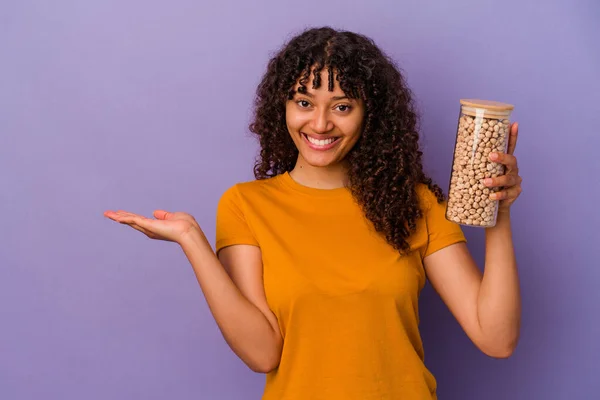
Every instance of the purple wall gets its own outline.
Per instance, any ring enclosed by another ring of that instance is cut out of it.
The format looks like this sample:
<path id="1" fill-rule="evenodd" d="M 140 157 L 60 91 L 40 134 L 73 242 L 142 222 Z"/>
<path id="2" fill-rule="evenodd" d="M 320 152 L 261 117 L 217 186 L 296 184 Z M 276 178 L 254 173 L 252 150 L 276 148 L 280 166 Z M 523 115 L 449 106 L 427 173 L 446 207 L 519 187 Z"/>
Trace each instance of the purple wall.
<path id="1" fill-rule="evenodd" d="M 258 399 L 265 379 L 249 371 L 229 350 L 213 321 L 188 262 L 175 244 L 154 241 L 102 217 L 103 210 L 120 208 L 149 215 L 156 207 L 192 212 L 213 241 L 216 204 L 221 193 L 234 182 L 250 179 L 256 146 L 246 132 L 253 93 L 270 53 L 301 27 L 328 24 L 362 32 L 374 38 L 403 68 L 421 109 L 427 167 L 444 187 L 449 175 L 459 97 L 478 97 L 514 103 L 521 130 L 517 149 L 525 190 L 514 208 L 514 232 L 524 294 L 522 338 L 516 353 L 509 360 L 493 360 L 475 350 L 433 290 L 424 291 L 421 312 L 427 362 L 438 378 L 440 399 L 561 399 L 596 398 L 600 389 L 600 289 L 598 186 L 600 137 L 600 46 L 600 3 L 593 1 L 429 1 L 337 1 L 272 2 L 224 1 L 209 5 L 190 0 L 158 1 L 4 1 L 0 7 L 0 296 L 0 399 Z M 466 229 L 470 247 L 480 264 L 483 260 L 483 231 Z"/>

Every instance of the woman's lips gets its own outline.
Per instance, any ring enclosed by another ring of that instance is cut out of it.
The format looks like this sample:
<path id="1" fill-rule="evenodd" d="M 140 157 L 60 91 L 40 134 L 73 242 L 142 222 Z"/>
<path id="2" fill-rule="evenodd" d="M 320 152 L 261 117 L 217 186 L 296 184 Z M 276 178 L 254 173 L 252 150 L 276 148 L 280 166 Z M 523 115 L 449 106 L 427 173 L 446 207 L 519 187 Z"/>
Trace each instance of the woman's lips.
<path id="1" fill-rule="evenodd" d="M 325 151 L 330 149 L 336 146 L 339 141 L 340 137 L 331 137 L 324 139 L 317 139 L 313 136 L 310 136 L 310 140 L 308 134 L 302 133 L 304 140 L 310 148 L 319 151 Z M 333 141 L 330 140 L 333 139 Z"/>

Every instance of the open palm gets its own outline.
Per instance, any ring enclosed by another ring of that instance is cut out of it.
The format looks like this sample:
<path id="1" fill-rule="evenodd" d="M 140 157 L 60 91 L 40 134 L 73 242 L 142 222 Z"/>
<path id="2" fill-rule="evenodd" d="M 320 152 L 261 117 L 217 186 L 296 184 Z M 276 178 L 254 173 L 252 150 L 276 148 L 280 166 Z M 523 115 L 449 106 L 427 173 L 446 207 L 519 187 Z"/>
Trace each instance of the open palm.
<path id="1" fill-rule="evenodd" d="M 107 211 L 103 214 L 108 218 L 120 223 L 128 225 L 137 230 L 143 233 L 151 239 L 170 241 L 179 243 L 185 236 L 196 229 L 200 232 L 200 227 L 192 215 L 182 212 L 169 212 L 162 210 L 158 210 L 154 211 L 153 216 L 157 219 L 151 219 L 140 215 L 120 210 L 118 211 Z"/>

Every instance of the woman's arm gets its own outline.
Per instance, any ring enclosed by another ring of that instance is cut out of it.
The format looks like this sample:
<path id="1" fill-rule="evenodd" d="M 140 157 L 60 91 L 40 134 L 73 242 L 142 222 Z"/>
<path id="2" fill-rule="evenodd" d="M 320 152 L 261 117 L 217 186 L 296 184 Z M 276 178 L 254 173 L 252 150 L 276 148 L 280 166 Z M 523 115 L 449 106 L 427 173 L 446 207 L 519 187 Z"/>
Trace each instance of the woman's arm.
<path id="1" fill-rule="evenodd" d="M 260 250 L 257 246 L 239 245 L 227 247 L 221 250 L 218 259 L 203 234 L 198 232 L 193 232 L 181 241 L 181 246 L 191 264 L 212 313 L 226 341 L 235 353 L 255 372 L 268 373 L 279 365 L 282 348 L 282 338 L 276 318 L 267 305 L 262 280 L 262 259 Z"/>
<path id="2" fill-rule="evenodd" d="M 168 212 L 164 210 L 154 210 L 154 219 L 121 210 L 115 212 L 110 210 L 103 213 L 106 217 L 144 233 L 148 237 L 155 240 L 171 241 L 179 244 L 190 262 L 212 313 L 225 339 L 234 352 L 254 371 L 266 373 L 274 369 L 279 364 L 283 340 L 275 317 L 268 307 L 262 281 L 262 255 L 258 246 L 235 245 L 224 248 L 219 253 L 219 261 L 194 217 L 186 212 Z"/>
<path id="3" fill-rule="evenodd" d="M 439 250 L 423 259 L 427 275 L 433 287 L 438 293 L 469 337 L 480 350 L 491 357 L 504 358 L 511 355 L 518 343 L 520 328 L 521 303 L 518 274 L 514 253 L 509 214 L 499 214 L 496 227 L 486 229 L 486 251 L 484 272 L 483 277 L 464 242 L 458 243 Z"/>

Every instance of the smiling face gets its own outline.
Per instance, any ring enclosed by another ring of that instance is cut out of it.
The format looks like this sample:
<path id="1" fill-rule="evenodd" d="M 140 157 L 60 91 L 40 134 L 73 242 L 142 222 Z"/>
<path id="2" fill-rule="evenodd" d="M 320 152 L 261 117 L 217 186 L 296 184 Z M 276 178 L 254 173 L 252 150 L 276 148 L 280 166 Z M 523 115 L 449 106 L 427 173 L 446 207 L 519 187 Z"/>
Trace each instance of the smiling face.
<path id="1" fill-rule="evenodd" d="M 324 68 L 321 72 L 320 88 L 312 89 L 314 75 L 306 84 L 306 90 L 304 94 L 298 92 L 300 84 L 296 82 L 294 98 L 286 102 L 286 122 L 288 130 L 299 152 L 297 165 L 326 168 L 335 168 L 341 166 L 345 157 L 358 140 L 361 134 L 364 116 L 364 104 L 361 99 L 349 99 L 342 90 L 334 76 L 334 84 L 333 91 L 328 90 L 328 71 Z"/>

